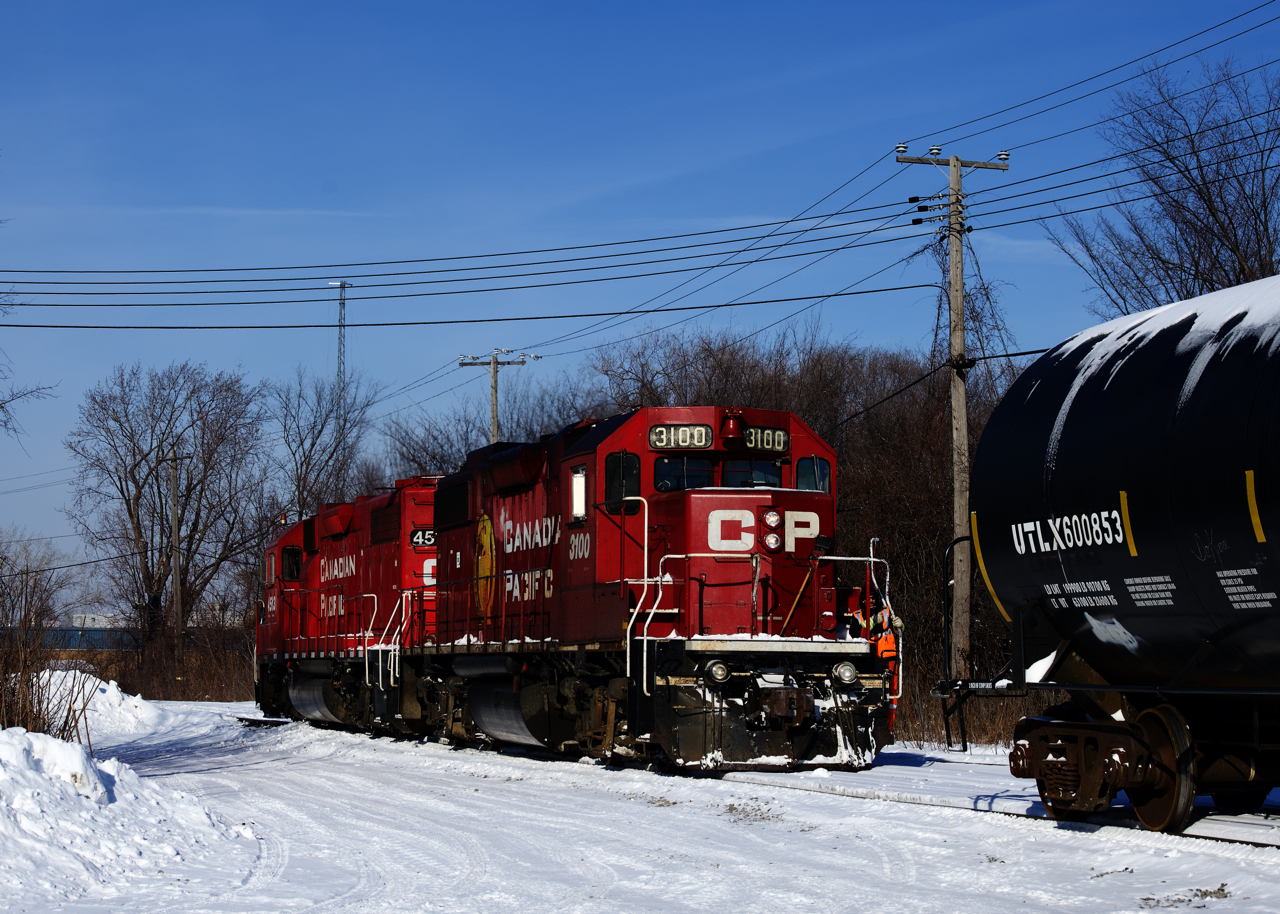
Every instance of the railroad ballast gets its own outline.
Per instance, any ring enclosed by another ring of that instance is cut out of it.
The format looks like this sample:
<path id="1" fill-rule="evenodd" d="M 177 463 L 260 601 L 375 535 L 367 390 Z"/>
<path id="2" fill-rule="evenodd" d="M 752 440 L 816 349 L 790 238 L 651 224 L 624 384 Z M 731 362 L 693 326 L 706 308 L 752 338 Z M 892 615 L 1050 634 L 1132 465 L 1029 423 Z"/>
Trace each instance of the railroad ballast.
<path id="1" fill-rule="evenodd" d="M 693 768 L 825 766 L 864 767 L 890 741 L 900 673 L 901 628 L 889 602 L 889 569 L 878 556 L 835 556 L 835 453 L 806 424 L 788 412 L 717 407 L 645 408 L 597 422 L 580 422 L 536 443 L 498 443 L 472 452 L 458 474 L 400 480 L 392 491 L 324 509 L 284 530 L 266 551 L 258 633 L 258 700 L 266 713 L 455 740 L 525 745 L 602 758 L 631 758 Z M 851 583 L 836 585 L 838 567 Z"/>

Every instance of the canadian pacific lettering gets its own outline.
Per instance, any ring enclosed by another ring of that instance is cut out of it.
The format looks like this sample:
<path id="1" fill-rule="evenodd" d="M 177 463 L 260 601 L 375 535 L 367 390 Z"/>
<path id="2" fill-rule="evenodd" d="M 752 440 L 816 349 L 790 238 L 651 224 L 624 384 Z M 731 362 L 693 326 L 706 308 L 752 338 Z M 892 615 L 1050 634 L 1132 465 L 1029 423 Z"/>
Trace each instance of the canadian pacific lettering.
<path id="1" fill-rule="evenodd" d="M 355 576 L 355 556 L 349 555 L 327 560 L 322 557 L 320 561 L 320 579 L 322 583 L 335 579 Z"/>
<path id="2" fill-rule="evenodd" d="M 500 520 L 500 526 L 504 552 L 508 554 L 558 544 L 560 537 L 560 516 L 547 516 L 537 520 L 519 522 L 508 519 L 504 510 Z"/>

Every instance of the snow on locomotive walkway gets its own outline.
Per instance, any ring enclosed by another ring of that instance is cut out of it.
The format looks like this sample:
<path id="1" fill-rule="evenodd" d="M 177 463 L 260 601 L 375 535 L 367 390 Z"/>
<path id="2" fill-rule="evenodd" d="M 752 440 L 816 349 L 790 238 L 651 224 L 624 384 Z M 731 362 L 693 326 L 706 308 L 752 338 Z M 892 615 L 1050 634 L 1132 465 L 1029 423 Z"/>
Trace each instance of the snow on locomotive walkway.
<path id="1" fill-rule="evenodd" d="M 249 704 L 149 703 L 104 685 L 95 695 L 91 720 L 97 761 L 78 748 L 18 731 L 0 732 L 0 910 L 102 912 L 315 912 L 372 911 L 515 912 L 887 912 L 1138 911 L 1150 908 L 1280 911 L 1280 849 L 1153 834 L 1107 824 L 1066 824 L 974 811 L 973 806 L 1039 812 L 997 753 L 958 755 L 891 748 L 871 772 L 733 775 L 733 779 L 696 778 L 378 738 L 293 724 L 273 729 L 243 729 L 233 717 L 254 713 Z M 858 792 L 913 802 L 867 799 Z"/>

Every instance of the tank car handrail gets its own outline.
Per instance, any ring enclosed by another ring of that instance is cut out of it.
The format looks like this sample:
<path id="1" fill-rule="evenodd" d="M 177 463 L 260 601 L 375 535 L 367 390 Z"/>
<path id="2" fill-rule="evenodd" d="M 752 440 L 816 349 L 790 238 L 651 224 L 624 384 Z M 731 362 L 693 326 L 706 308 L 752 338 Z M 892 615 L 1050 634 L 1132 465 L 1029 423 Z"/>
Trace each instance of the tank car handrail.
<path id="1" fill-rule="evenodd" d="M 631 676 L 631 640 L 633 628 L 648 592 L 649 582 L 649 554 L 648 533 L 649 507 L 647 499 L 642 496 L 623 496 L 622 501 L 637 501 L 642 503 L 644 511 L 644 523 L 642 540 L 643 574 L 644 584 L 641 595 L 624 631 L 624 643 L 626 647 L 626 673 L 628 680 Z M 620 519 L 620 544 L 619 551 L 625 567 L 625 522 L 626 514 L 624 509 Z M 620 580 L 625 576 L 620 573 Z"/>
<path id="2" fill-rule="evenodd" d="M 752 615 L 753 623 L 758 614 L 758 592 L 760 565 L 760 554 L 756 552 L 749 555 L 727 555 L 720 553 L 665 554 L 658 562 L 657 585 L 654 607 L 650 610 L 642 636 L 642 689 L 646 697 L 650 695 L 647 685 L 648 631 L 661 599 L 663 584 L 663 565 L 668 558 L 686 561 L 695 558 L 706 558 L 736 560 L 750 560 L 753 568 L 752 597 Z"/>

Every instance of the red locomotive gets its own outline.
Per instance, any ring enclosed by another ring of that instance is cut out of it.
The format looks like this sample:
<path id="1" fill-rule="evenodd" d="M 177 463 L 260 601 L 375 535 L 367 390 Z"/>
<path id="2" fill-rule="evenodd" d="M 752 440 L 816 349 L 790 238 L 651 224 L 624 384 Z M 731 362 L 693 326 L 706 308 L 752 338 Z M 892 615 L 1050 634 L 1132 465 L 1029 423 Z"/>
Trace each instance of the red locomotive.
<path id="1" fill-rule="evenodd" d="M 403 480 L 386 494 L 326 508 L 283 532 L 268 548 L 258 635 L 258 701 L 266 713 L 457 740 L 492 740 L 593 756 L 635 758 L 703 768 L 815 765 L 862 767 L 890 740 L 900 669 L 901 630 L 887 600 L 888 568 L 878 557 L 833 556 L 836 499 L 833 451 L 790 412 L 691 407 L 645 408 L 597 422 L 581 422 L 533 444 L 494 444 L 471 453 L 460 473 Z M 861 587 L 836 586 L 836 568 L 860 562 Z"/>

